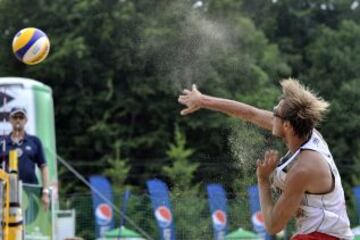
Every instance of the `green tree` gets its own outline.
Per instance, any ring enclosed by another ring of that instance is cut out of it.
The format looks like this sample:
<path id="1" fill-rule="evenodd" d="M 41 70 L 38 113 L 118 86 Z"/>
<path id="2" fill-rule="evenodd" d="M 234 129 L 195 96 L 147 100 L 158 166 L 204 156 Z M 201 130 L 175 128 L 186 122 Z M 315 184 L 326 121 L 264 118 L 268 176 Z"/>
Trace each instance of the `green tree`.
<path id="1" fill-rule="evenodd" d="M 293 0 L 273 1 L 259 1 L 243 0 L 241 8 L 243 12 L 253 20 L 256 26 L 264 31 L 265 35 L 269 38 L 271 42 L 277 43 L 287 62 L 293 69 L 292 75 L 298 77 L 303 73 L 307 71 L 308 63 L 305 57 L 305 47 L 312 42 L 317 33 L 319 26 L 324 25 L 331 28 L 337 28 L 343 20 L 351 20 L 359 22 L 359 8 L 353 8 L 357 4 L 353 1 L 342 0 L 328 1 L 316 1 L 312 0 L 300 1 Z"/>
<path id="2" fill-rule="evenodd" d="M 172 162 L 170 166 L 164 166 L 163 171 L 166 176 L 170 178 L 175 187 L 179 191 L 183 191 L 187 189 L 191 188 L 192 182 L 195 172 L 200 164 L 194 163 L 190 163 L 189 158 L 193 155 L 194 151 L 193 149 L 187 149 L 185 145 L 186 145 L 186 139 L 184 134 L 180 131 L 177 125 L 175 129 L 174 143 L 169 143 L 169 148 L 166 153 L 169 158 Z"/>
<path id="3" fill-rule="evenodd" d="M 112 183 L 113 191 L 119 193 L 123 192 L 125 189 L 125 182 L 127 178 L 130 168 L 127 163 L 127 159 L 123 159 L 121 156 L 121 145 L 122 147 L 121 141 L 116 141 L 114 144 L 114 151 L 113 151 L 109 155 L 105 155 L 103 160 L 109 164 L 109 165 L 104 171 L 104 175 L 108 177 L 111 181 Z M 114 157 L 112 154 L 114 152 Z"/>
<path id="4" fill-rule="evenodd" d="M 208 211 L 206 199 L 201 197 L 200 188 L 199 184 L 194 183 L 194 176 L 199 164 L 195 163 L 190 163 L 190 158 L 194 153 L 193 149 L 186 148 L 186 137 L 176 125 L 174 133 L 174 142 L 169 144 L 169 148 L 167 151 L 167 155 L 172 162 L 168 166 L 163 166 L 163 172 L 172 181 L 171 195 L 174 211 L 175 221 L 178 239 L 200 239 L 205 237 L 209 232 L 209 226 L 210 218 L 204 218 L 203 215 Z"/>

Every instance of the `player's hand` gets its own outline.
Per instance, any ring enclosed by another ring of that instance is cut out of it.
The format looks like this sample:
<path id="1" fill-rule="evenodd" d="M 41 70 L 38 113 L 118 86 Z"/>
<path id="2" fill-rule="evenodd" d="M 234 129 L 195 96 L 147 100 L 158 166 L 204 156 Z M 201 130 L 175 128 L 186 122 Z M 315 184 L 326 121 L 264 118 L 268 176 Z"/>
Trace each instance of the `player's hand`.
<path id="1" fill-rule="evenodd" d="M 201 107 L 201 103 L 200 99 L 202 95 L 197 89 L 195 84 L 192 85 L 192 90 L 185 89 L 183 90 L 183 94 L 179 96 L 178 101 L 180 103 L 186 106 L 186 108 L 181 111 L 180 114 L 182 115 L 186 115 L 194 112 L 200 109 Z"/>
<path id="2" fill-rule="evenodd" d="M 257 168 L 256 172 L 258 180 L 261 181 L 268 181 L 269 178 L 272 173 L 275 169 L 278 163 L 279 159 L 279 155 L 277 151 L 273 150 L 268 150 L 266 152 L 263 160 L 257 160 Z"/>

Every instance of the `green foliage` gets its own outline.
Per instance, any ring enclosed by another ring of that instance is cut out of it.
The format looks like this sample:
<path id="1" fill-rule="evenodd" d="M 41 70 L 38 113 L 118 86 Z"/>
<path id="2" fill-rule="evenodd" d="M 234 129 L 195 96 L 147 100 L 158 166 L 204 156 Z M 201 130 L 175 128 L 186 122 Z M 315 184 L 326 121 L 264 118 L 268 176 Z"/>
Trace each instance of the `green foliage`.
<path id="1" fill-rule="evenodd" d="M 200 164 L 189 162 L 190 158 L 194 153 L 193 149 L 186 148 L 186 137 L 185 135 L 176 124 L 174 134 L 174 142 L 169 144 L 169 148 L 166 153 L 171 161 L 170 166 L 164 166 L 163 169 L 164 174 L 171 180 L 173 186 L 171 189 L 171 197 L 175 219 L 176 228 L 181 229 L 180 231 L 177 231 L 177 237 L 181 239 L 200 239 L 209 234 L 210 218 L 204 216 L 209 216 L 207 202 L 205 198 L 199 198 L 200 188 L 198 184 L 193 184 L 194 175 Z M 211 236 L 205 237 L 210 238 Z"/>
<path id="2" fill-rule="evenodd" d="M 95 239 L 95 230 L 94 226 L 95 226 L 93 211 L 89 211 L 92 207 L 92 200 L 90 196 L 91 195 L 87 195 L 77 194 L 78 195 L 68 196 L 69 205 L 68 203 L 69 210 L 70 209 L 76 209 L 76 235 L 81 237 L 85 239 Z"/>
<path id="3" fill-rule="evenodd" d="M 154 214 L 151 206 L 151 202 L 148 195 L 136 194 L 132 193 L 129 199 L 127 208 L 126 213 L 127 217 L 131 220 L 131 222 L 124 219 L 126 226 L 135 231 L 139 232 L 136 227 L 139 227 L 148 234 L 154 239 L 157 239 L 157 236 L 159 236 L 158 229 Z M 122 195 L 115 195 L 117 199 L 121 199 Z"/>
<path id="4" fill-rule="evenodd" d="M 207 198 L 199 196 L 199 191 L 196 187 L 192 189 L 183 191 L 176 194 L 172 193 L 171 201 L 172 201 L 176 227 L 177 231 L 176 235 L 178 239 L 212 239 L 212 230 L 210 212 L 208 205 Z"/>
<path id="5" fill-rule="evenodd" d="M 121 146 L 122 145 L 120 141 L 116 141 L 114 144 L 114 150 L 112 151 L 110 155 L 105 155 L 104 158 L 104 162 L 106 162 L 110 165 L 104 170 L 104 175 L 108 177 L 111 181 L 113 189 L 113 191 L 117 192 L 121 192 L 124 188 L 124 185 L 129 172 L 130 168 L 127 163 L 127 159 L 122 159 L 121 156 L 120 152 Z M 113 157 L 112 155 L 113 151 L 115 153 Z"/>
<path id="6" fill-rule="evenodd" d="M 327 1 L 298 1 L 294 0 L 270 1 L 258 1 L 244 0 L 242 3 L 242 9 L 245 14 L 250 17 L 259 28 L 263 30 L 265 34 L 270 40 L 278 45 L 287 63 L 292 67 L 293 71 L 292 75 L 298 77 L 308 70 L 308 61 L 304 58 L 306 46 L 311 43 L 318 32 L 318 27 L 323 25 L 332 28 L 338 27 L 344 19 L 350 19 L 359 22 L 359 8 L 351 9 L 353 2 L 345 0 Z M 325 45 L 322 49 L 326 49 Z"/>
<path id="7" fill-rule="evenodd" d="M 194 176 L 194 174 L 198 167 L 198 164 L 194 163 L 189 163 L 189 158 L 195 151 L 191 149 L 186 149 L 185 144 L 186 146 L 186 139 L 184 134 L 180 130 L 176 125 L 174 136 L 174 143 L 169 144 L 169 148 L 166 152 L 172 163 L 168 166 L 163 166 L 163 171 L 166 176 L 170 178 L 176 189 L 176 191 L 183 191 L 187 189 L 191 188 L 191 184 Z"/>

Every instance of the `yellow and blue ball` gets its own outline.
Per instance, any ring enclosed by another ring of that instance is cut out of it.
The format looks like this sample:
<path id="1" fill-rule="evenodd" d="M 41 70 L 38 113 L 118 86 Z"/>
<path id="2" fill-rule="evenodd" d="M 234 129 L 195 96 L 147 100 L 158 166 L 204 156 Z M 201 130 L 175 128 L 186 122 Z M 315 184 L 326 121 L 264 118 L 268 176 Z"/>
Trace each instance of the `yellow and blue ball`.
<path id="1" fill-rule="evenodd" d="M 12 48 L 15 55 L 19 60 L 26 64 L 30 65 L 34 65 L 39 63 L 43 61 L 47 56 L 49 52 L 50 48 L 50 42 L 46 34 L 42 30 L 35 28 L 31 27 L 29 28 L 25 28 L 19 31 L 15 36 L 12 43 Z"/>

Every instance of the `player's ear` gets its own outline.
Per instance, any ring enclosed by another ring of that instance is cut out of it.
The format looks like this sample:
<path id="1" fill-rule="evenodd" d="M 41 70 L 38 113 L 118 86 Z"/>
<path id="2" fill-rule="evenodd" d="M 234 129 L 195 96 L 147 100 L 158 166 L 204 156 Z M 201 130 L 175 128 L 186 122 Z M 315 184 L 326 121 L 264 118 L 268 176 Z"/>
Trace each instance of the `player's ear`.
<path id="1" fill-rule="evenodd" d="M 292 124 L 291 126 L 290 121 L 286 120 L 284 120 L 283 123 L 284 128 L 288 129 L 292 128 Z"/>

